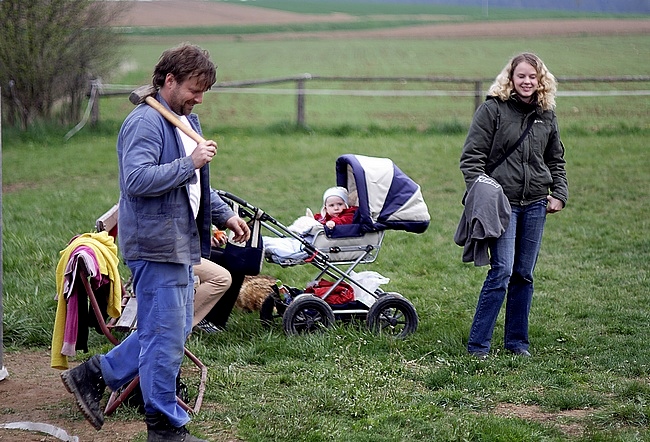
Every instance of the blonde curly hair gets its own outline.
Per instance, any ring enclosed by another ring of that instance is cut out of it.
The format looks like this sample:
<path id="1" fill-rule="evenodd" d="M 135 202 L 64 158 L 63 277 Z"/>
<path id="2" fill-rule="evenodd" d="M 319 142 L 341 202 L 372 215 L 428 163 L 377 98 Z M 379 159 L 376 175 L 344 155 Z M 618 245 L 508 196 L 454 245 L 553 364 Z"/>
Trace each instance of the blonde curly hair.
<path id="1" fill-rule="evenodd" d="M 532 53 L 525 52 L 515 56 L 511 59 L 497 76 L 495 80 L 489 89 L 488 95 L 497 97 L 504 101 L 510 98 L 514 89 L 512 78 L 515 68 L 523 62 L 530 64 L 536 70 L 538 79 L 537 97 L 538 103 L 543 110 L 550 110 L 555 108 L 555 97 L 557 89 L 557 80 L 538 56 Z"/>

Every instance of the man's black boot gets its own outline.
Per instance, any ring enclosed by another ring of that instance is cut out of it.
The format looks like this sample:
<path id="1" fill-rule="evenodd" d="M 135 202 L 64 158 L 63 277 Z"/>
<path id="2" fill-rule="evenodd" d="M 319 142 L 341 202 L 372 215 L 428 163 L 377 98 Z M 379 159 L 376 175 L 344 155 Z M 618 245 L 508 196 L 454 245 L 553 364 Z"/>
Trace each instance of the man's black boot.
<path id="1" fill-rule="evenodd" d="M 87 361 L 74 368 L 65 371 L 61 373 L 61 378 L 67 390 L 71 393 L 75 395 L 76 402 L 79 408 L 85 417 L 93 426 L 97 430 L 101 429 L 104 422 L 104 417 L 100 402 L 106 387 L 101 371 L 100 360 L 100 356 L 96 355 Z"/>
<path id="2" fill-rule="evenodd" d="M 191 435 L 185 426 L 179 427 L 172 426 L 166 416 L 160 413 L 148 414 L 145 415 L 145 420 L 147 427 L 148 434 L 146 442 L 209 442 L 203 439 L 199 439 Z"/>

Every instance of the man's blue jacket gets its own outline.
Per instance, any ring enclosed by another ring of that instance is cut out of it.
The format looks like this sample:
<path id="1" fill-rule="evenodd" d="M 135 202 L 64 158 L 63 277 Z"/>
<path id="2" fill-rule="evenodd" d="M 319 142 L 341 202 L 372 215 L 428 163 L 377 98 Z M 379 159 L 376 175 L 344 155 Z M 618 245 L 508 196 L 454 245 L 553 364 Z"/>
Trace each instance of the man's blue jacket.
<path id="1" fill-rule="evenodd" d="M 120 192 L 118 219 L 119 233 L 118 237 L 121 254 L 125 260 L 142 260 L 188 264 L 200 262 L 200 256 L 209 257 L 211 235 L 210 228 L 212 223 L 221 226 L 234 214 L 230 208 L 210 186 L 208 163 L 200 169 L 201 197 L 198 217 L 194 219 L 189 200 L 189 184 L 197 181 L 192 159 L 186 155 L 181 139 L 176 128 L 157 111 L 146 104 L 139 104 L 126 118 L 119 133 L 117 144 Z M 190 114 L 188 119 L 193 129 L 201 133 L 198 115 Z M 159 93 L 156 98 L 165 107 L 170 108 Z"/>

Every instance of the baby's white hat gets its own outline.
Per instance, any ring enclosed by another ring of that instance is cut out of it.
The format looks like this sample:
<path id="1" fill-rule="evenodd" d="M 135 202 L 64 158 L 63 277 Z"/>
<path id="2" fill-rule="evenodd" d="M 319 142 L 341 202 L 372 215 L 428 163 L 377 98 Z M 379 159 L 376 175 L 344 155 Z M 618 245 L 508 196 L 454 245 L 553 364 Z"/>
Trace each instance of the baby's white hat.
<path id="1" fill-rule="evenodd" d="M 326 202 L 329 197 L 336 196 L 341 198 L 345 203 L 347 207 L 348 203 L 348 194 L 347 189 L 343 187 L 338 186 L 329 188 L 324 192 L 323 199 L 323 206 L 325 206 Z"/>

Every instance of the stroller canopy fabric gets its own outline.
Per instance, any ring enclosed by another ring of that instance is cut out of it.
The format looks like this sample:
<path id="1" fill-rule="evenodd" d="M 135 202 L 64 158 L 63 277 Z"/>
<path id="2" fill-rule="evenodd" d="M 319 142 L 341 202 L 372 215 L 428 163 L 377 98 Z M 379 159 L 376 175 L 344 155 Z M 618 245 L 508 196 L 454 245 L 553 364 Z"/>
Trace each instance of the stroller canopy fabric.
<path id="1" fill-rule="evenodd" d="M 350 154 L 339 156 L 336 162 L 336 173 L 337 185 L 348 189 L 350 206 L 358 206 L 355 222 L 361 224 L 361 230 L 365 232 L 385 230 L 403 230 L 414 233 L 423 233 L 428 227 L 430 220 L 428 209 L 421 192 L 420 186 L 416 183 L 403 172 L 389 159 Z"/>

